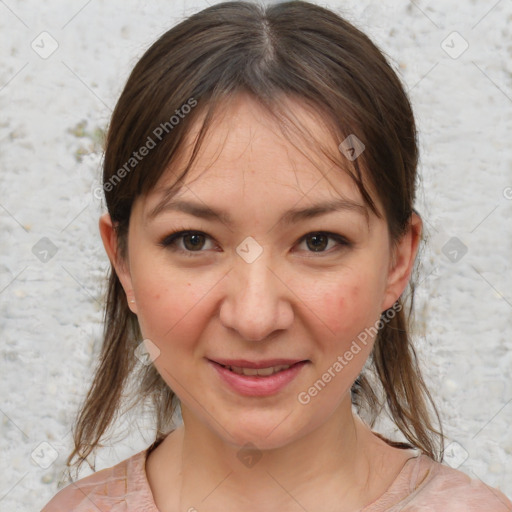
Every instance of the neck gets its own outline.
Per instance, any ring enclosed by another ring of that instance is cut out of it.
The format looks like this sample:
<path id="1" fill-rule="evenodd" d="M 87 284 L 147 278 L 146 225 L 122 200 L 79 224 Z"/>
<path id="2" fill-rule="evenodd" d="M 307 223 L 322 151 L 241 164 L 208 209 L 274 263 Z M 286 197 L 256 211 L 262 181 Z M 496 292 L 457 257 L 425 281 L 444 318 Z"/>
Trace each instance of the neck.
<path id="1" fill-rule="evenodd" d="M 305 502 L 309 493 L 318 496 L 320 488 L 328 492 L 331 487 L 338 497 L 349 496 L 355 505 L 365 505 L 357 502 L 357 488 L 363 491 L 361 482 L 368 482 L 370 462 L 369 448 L 375 441 L 375 436 L 352 412 L 350 403 L 347 399 L 337 410 L 328 421 L 297 439 L 272 449 L 252 450 L 229 443 L 201 422 L 197 421 L 186 409 L 182 411 L 185 426 L 182 429 L 181 456 L 182 496 L 201 496 L 207 509 L 211 503 L 213 511 L 228 503 L 230 510 L 235 503 L 248 509 L 254 505 L 260 511 L 264 501 L 269 505 L 265 510 L 276 510 L 289 509 L 293 500 L 302 495 Z M 200 501 L 193 506 L 200 509 Z"/>

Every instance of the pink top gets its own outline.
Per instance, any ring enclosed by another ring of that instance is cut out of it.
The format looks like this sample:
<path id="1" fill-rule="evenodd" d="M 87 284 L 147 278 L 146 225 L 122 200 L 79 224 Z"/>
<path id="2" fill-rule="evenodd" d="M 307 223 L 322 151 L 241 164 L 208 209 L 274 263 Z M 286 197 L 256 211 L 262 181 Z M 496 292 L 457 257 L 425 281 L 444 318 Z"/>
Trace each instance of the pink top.
<path id="1" fill-rule="evenodd" d="M 434 461 L 426 455 L 418 453 L 407 461 L 397 477 L 383 495 L 359 512 L 381 512 L 385 511 L 398 512 L 512 512 L 512 503 L 498 490 L 490 487 L 477 479 L 472 479 L 464 473 L 445 465 Z M 70 484 L 55 495 L 53 499 L 43 508 L 42 512 L 159 512 L 155 504 L 145 471 L 145 462 L 151 446 L 112 467 L 104 469 Z"/>

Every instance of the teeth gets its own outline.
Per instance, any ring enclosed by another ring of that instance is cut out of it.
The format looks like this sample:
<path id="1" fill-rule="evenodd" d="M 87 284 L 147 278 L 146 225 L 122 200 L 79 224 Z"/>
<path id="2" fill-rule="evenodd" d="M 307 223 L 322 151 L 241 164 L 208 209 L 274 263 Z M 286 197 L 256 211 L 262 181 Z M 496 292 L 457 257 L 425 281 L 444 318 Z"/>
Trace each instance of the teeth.
<path id="1" fill-rule="evenodd" d="M 240 375 L 253 376 L 269 376 L 280 371 L 287 369 L 291 366 L 289 365 L 281 365 L 279 366 L 257 369 L 236 367 L 232 366 L 227 366 L 225 367 Z"/>

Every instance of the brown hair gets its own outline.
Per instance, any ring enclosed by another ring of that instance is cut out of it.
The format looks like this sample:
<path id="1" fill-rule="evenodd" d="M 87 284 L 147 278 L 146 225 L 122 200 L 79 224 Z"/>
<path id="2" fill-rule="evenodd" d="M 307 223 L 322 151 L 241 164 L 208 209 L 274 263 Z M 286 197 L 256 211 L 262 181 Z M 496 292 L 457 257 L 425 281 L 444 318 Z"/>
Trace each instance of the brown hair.
<path id="1" fill-rule="evenodd" d="M 392 242 L 396 243 L 404 232 L 412 215 L 416 189 L 418 154 L 416 127 L 410 103 L 398 77 L 382 53 L 365 34 L 334 12 L 304 1 L 291 1 L 263 7 L 250 2 L 225 2 L 210 7 L 189 17 L 161 36 L 145 53 L 133 69 L 113 113 L 106 142 L 103 171 L 103 184 L 107 207 L 115 227 L 122 257 L 126 258 L 126 240 L 132 204 L 136 198 L 149 192 L 176 157 L 187 132 L 200 114 L 205 114 L 189 163 L 178 179 L 176 187 L 189 170 L 210 124 L 221 104 L 240 92 L 249 93 L 279 121 L 282 129 L 298 127 L 283 99 L 294 97 L 313 109 L 340 142 L 353 133 L 367 147 L 358 158 L 351 160 L 336 148 L 336 154 L 309 135 L 302 140 L 311 142 L 352 177 L 368 205 L 376 215 L 380 215 L 364 182 L 376 193 L 382 203 Z M 142 338 L 136 316 L 128 307 L 125 293 L 112 266 L 109 273 L 104 322 L 104 339 L 94 379 L 74 425 L 74 449 L 67 461 L 68 467 L 76 455 L 78 467 L 100 443 L 101 438 L 115 421 L 131 377 L 135 383 L 133 405 L 149 399 L 153 408 L 156 444 L 172 430 L 172 416 L 179 400 L 151 364 L 139 366 L 134 351 Z M 410 444 L 437 460 L 442 459 L 443 437 L 439 415 L 423 380 L 408 330 L 413 305 L 414 287 L 411 279 L 408 316 L 402 308 L 380 328 L 367 365 L 352 387 L 352 401 L 361 413 L 367 412 L 370 425 L 386 410 Z M 152 147 L 142 159 L 133 155 L 144 145 Z M 432 426 L 431 414 L 436 416 L 440 432 Z M 401 307 L 406 298 L 401 297 L 398 302 Z M 388 440 L 391 445 L 406 445 Z"/>

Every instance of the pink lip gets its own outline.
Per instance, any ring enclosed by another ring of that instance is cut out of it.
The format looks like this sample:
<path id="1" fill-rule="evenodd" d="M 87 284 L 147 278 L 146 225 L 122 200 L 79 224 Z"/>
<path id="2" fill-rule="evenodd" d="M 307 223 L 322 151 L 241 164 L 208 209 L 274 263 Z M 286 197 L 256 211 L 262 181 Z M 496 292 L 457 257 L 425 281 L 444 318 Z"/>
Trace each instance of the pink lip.
<path id="1" fill-rule="evenodd" d="M 271 366 L 277 366 L 280 364 L 294 364 L 290 368 L 281 371 L 269 376 L 250 376 L 240 375 L 235 373 L 216 362 L 209 360 L 210 365 L 214 367 L 221 379 L 233 389 L 240 394 L 247 396 L 266 396 L 274 394 L 280 391 L 296 377 L 308 361 L 301 361 L 293 363 L 271 363 L 265 362 L 265 365 L 261 364 L 256 368 L 263 368 Z M 249 368 L 254 368 L 254 362 L 252 366 L 246 366 L 247 362 L 243 364 L 231 364 L 237 366 Z M 240 363 L 243 361 L 237 360 L 236 363 Z"/>
<path id="2" fill-rule="evenodd" d="M 225 359 L 210 360 L 223 366 L 232 366 L 244 368 L 257 369 L 273 367 L 283 365 L 292 365 L 302 361 L 297 359 L 274 359 L 262 361 L 255 362 L 241 359 L 235 359 L 231 360 Z"/>

